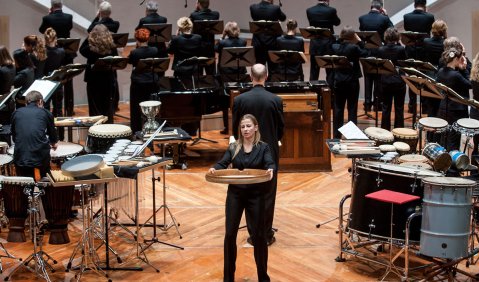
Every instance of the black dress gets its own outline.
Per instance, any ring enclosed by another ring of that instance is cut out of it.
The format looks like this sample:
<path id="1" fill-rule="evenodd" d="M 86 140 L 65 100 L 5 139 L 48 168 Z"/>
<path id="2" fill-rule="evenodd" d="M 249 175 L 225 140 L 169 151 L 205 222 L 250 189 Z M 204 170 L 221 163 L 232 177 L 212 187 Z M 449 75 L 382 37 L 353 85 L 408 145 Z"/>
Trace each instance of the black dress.
<path id="1" fill-rule="evenodd" d="M 434 36 L 430 38 L 425 38 L 423 42 L 422 53 L 421 57 L 423 61 L 428 62 L 435 66 L 437 68 L 439 68 L 439 64 L 442 54 L 444 50 L 444 37 Z M 422 102 L 423 106 L 423 112 L 427 113 L 431 117 L 435 117 L 437 114 L 439 108 L 440 100 L 438 99 L 424 97 Z M 425 74 L 435 78 L 436 76 L 436 72 L 430 72 Z"/>
<path id="2" fill-rule="evenodd" d="M 144 101 L 150 100 L 150 95 L 158 90 L 156 85 L 158 81 L 158 75 L 147 72 L 139 73 L 136 68 L 139 59 L 154 58 L 158 52 L 155 47 L 146 46 L 137 48 L 131 51 L 129 57 L 129 63 L 133 65 L 133 69 L 131 74 L 130 97 L 130 122 L 132 131 L 135 132 L 142 130 L 142 113 L 139 104 Z"/>
<path id="3" fill-rule="evenodd" d="M 243 211 L 245 211 L 246 220 L 254 247 L 254 255 L 257 269 L 258 281 L 270 281 L 267 271 L 268 252 L 267 241 L 267 232 L 265 222 L 265 194 L 270 185 L 269 181 L 264 183 L 241 185 L 229 185 L 226 200 L 226 229 L 224 243 L 224 281 L 234 281 L 235 267 L 237 252 L 236 239 Z M 252 152 L 246 153 L 242 147 L 237 155 L 233 158 L 236 144 L 231 144 L 221 160 L 213 167 L 216 169 L 226 169 L 231 163 L 234 168 L 241 170 L 246 168 L 257 169 L 275 169 L 274 162 L 269 147 L 266 143 L 261 142 L 252 147 Z"/>
<path id="4" fill-rule="evenodd" d="M 479 82 L 477 81 L 471 80 L 471 83 L 473 95 L 473 99 L 479 101 Z M 474 119 L 479 120 L 479 110 L 474 107 L 471 107 L 470 114 L 470 118 Z M 475 135 L 474 138 L 474 145 L 473 154 L 478 154 L 479 139 L 479 135 Z"/>
<path id="5" fill-rule="evenodd" d="M 399 74 L 394 75 L 381 75 L 381 88 L 382 110 L 382 116 L 381 127 L 387 130 L 391 130 L 391 118 L 392 104 L 394 99 L 395 118 L 394 119 L 394 128 L 400 128 L 404 127 L 404 105 L 406 89 L 406 85 Z M 406 55 L 405 48 L 398 44 L 389 43 L 380 47 L 378 51 L 378 57 L 391 60 L 394 65 L 397 65 L 397 60 L 406 60 Z"/>
<path id="6" fill-rule="evenodd" d="M 159 15 L 159 14 L 155 12 L 148 15 L 140 19 L 138 26 L 134 29 L 136 30 L 140 28 L 144 27 L 145 24 L 166 24 L 167 22 L 167 18 Z M 155 57 L 162 58 L 168 57 L 167 49 L 166 48 L 166 44 L 163 42 L 150 42 L 147 44 L 151 47 L 156 47 L 158 51 L 157 56 Z M 152 30 L 150 28 L 150 37 L 154 35 Z M 161 73 L 160 76 L 164 76 L 164 73 Z"/>
<path id="7" fill-rule="evenodd" d="M 174 71 L 174 76 L 180 77 L 183 76 L 189 76 L 197 74 L 197 66 L 193 64 L 189 64 L 179 65 L 179 62 L 189 58 L 197 56 L 197 57 L 201 56 L 202 52 L 202 39 L 200 35 L 194 34 L 182 34 L 172 38 L 167 52 L 174 55 L 173 65 L 172 68 Z"/>
<path id="8" fill-rule="evenodd" d="M 208 32 L 204 32 L 196 31 L 195 33 L 199 34 L 202 38 L 203 46 L 203 52 L 202 56 L 210 58 L 215 58 L 215 41 L 214 34 Z M 201 10 L 197 10 L 191 13 L 190 18 L 193 22 L 195 27 L 195 21 L 212 20 L 219 20 L 220 15 L 219 12 L 208 9 Z M 210 75 L 214 75 L 216 73 L 214 64 L 205 67 L 206 74 Z"/>
<path id="9" fill-rule="evenodd" d="M 277 75 L 280 81 L 286 80 L 287 81 L 297 81 L 295 80 L 303 81 L 304 79 L 302 63 L 297 63 L 288 65 L 284 64 L 278 64 L 273 73 Z M 291 35 L 284 35 L 276 38 L 276 50 L 283 50 L 303 52 L 304 54 L 304 41 L 302 38 Z M 284 76 L 286 72 L 286 77 Z"/>
<path id="10" fill-rule="evenodd" d="M 16 71 L 13 64 L 9 65 L 0 66 L 0 95 L 4 95 L 10 93 L 11 88 L 14 82 Z M 6 106 L 0 109 L 0 124 L 10 124 L 10 117 L 14 110 L 15 106 L 14 99 L 10 99 Z"/>
<path id="11" fill-rule="evenodd" d="M 436 82 L 444 84 L 456 92 L 465 99 L 469 100 L 469 89 L 471 89 L 471 83 L 469 80 L 469 75 L 465 76 L 459 71 L 446 66 L 440 69 L 437 75 Z M 438 117 L 447 121 L 451 125 L 459 119 L 464 118 L 468 118 L 468 106 L 454 102 L 449 99 L 443 99 L 440 103 Z M 455 131 L 449 131 L 447 134 L 447 141 L 445 140 L 441 142 L 448 151 L 459 150 L 461 134 Z"/>
<path id="12" fill-rule="evenodd" d="M 44 75 L 49 75 L 55 70 L 61 67 L 65 59 L 65 52 L 63 48 L 59 47 L 47 47 L 47 58 L 45 61 Z M 60 87 L 55 92 L 51 100 L 53 100 L 53 107 L 54 111 L 53 112 L 54 117 L 63 116 L 62 111 L 63 89 L 64 88 Z M 50 108 L 50 100 L 48 104 L 44 107 L 48 109 Z"/>
<path id="13" fill-rule="evenodd" d="M 88 42 L 88 37 L 82 44 L 80 48 L 80 52 L 87 60 L 87 67 L 85 71 L 84 81 L 87 83 L 87 94 L 89 111 L 89 115 L 92 116 L 100 115 L 109 116 L 110 112 L 114 110 L 111 101 L 113 98 L 116 82 L 115 72 L 108 70 L 93 70 L 93 66 L 98 59 L 109 56 L 115 56 L 118 54 L 115 48 L 109 54 L 103 55 L 92 51 Z"/>

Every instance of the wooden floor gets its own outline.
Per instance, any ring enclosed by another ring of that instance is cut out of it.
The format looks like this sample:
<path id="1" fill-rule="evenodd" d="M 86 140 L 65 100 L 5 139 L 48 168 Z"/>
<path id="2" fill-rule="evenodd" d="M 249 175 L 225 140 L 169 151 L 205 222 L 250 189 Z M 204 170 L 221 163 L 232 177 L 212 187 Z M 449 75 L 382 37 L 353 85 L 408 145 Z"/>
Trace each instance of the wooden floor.
<path id="1" fill-rule="evenodd" d="M 151 264 L 159 268 L 159 273 L 136 258 L 135 249 L 132 238 L 121 231 L 112 236 L 112 245 L 120 253 L 123 263 L 119 265 L 114 257 L 110 255 L 112 267 L 140 266 L 144 268 L 142 272 L 128 271 L 108 271 L 109 277 L 114 281 L 222 281 L 223 270 L 224 207 L 226 192 L 226 185 L 205 182 L 204 175 L 208 168 L 220 158 L 227 145 L 226 136 L 216 131 L 204 132 L 204 137 L 218 141 L 218 144 L 203 142 L 189 147 L 188 170 L 175 169 L 166 171 L 167 195 L 167 204 L 180 226 L 181 240 L 174 228 L 159 233 L 158 240 L 184 247 L 184 251 L 162 244 L 155 244 L 146 253 Z M 384 273 L 385 268 L 349 257 L 345 262 L 337 263 L 335 259 L 339 253 L 337 229 L 337 220 L 316 229 L 316 224 L 337 216 L 339 202 L 344 195 L 350 193 L 351 179 L 348 170 L 351 164 L 349 160 L 332 158 L 332 172 L 300 173 L 280 173 L 279 177 L 274 226 L 279 230 L 276 235 L 277 242 L 269 248 L 268 270 L 272 281 L 375 281 Z M 55 245 L 45 244 L 44 250 L 59 262 L 54 267 L 57 271 L 50 276 L 53 281 L 69 281 L 74 279 L 74 271 L 66 273 L 64 269 L 81 235 L 81 221 L 75 220 L 69 227 L 71 243 L 64 245 Z M 236 281 L 256 281 L 256 270 L 253 257 L 253 248 L 246 243 L 247 233 L 243 228 L 238 235 L 238 251 Z M 152 190 L 150 174 L 146 173 L 143 187 L 144 199 L 141 205 L 141 222 L 151 214 Z M 5 243 L 10 253 L 25 259 L 32 251 L 32 242 L 25 243 Z M 11 279 L 15 281 L 42 280 L 22 268 Z M 83 281 L 101 281 L 105 279 L 89 271 L 82 276 Z M 9 273 L 14 265 L 11 260 L 3 259 L 4 275 Z M 152 235 L 152 228 L 143 228 L 140 234 L 149 239 Z M 466 269 L 463 262 L 460 267 L 474 273 L 479 273 L 479 266 L 473 265 Z M 157 188 L 157 205 L 161 204 L 162 198 L 161 189 Z M 0 234 L 0 242 L 5 242 L 7 232 L 4 228 Z M 461 281 L 467 281 L 465 276 L 458 274 L 456 278 Z M 98 252 L 103 260 L 105 252 L 103 246 Z M 163 223 L 163 209 L 158 220 Z M 397 280 L 397 277 L 389 276 L 388 280 Z M 167 215 L 167 224 L 172 219 Z M 83 110 L 79 109 L 76 114 L 80 114 Z"/>

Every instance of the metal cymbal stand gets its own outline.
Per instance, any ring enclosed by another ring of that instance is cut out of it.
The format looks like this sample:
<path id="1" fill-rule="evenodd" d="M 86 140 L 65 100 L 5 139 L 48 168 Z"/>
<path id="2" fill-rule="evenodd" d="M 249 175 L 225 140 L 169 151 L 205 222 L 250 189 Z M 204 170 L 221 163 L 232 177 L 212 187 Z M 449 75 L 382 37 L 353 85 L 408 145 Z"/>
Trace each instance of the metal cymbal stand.
<path id="1" fill-rule="evenodd" d="M 25 261 L 17 266 L 4 280 L 6 281 L 22 266 L 49 282 L 51 281 L 47 272 L 47 269 L 53 272 L 55 271 L 48 261 L 52 261 L 54 265 L 58 262 L 45 252 L 44 252 L 42 248 L 43 232 L 40 231 L 40 228 L 39 197 L 45 193 L 41 188 L 37 193 L 34 188 L 39 187 L 39 183 L 34 185 L 28 185 L 24 187 L 24 193 L 28 195 L 29 207 L 28 211 L 29 213 L 29 224 L 32 231 L 34 247 L 33 252 Z M 33 267 L 28 264 L 33 261 Z"/>
<path id="2" fill-rule="evenodd" d="M 100 267 L 100 259 L 94 245 L 94 241 L 95 237 L 93 231 L 94 226 L 92 225 L 93 213 L 93 204 L 90 198 L 87 198 L 89 202 L 85 203 L 84 201 L 85 197 L 85 191 L 88 185 L 81 185 L 81 204 L 83 219 L 83 232 L 82 236 L 79 241 L 74 250 L 67 265 L 66 272 L 68 272 L 72 267 L 72 263 L 75 258 L 77 253 L 80 252 L 81 254 L 81 262 L 79 266 L 77 266 L 79 272 L 74 275 L 78 282 L 81 278 L 84 272 L 91 270 L 95 273 L 101 276 L 108 278 L 108 274 L 105 273 Z"/>

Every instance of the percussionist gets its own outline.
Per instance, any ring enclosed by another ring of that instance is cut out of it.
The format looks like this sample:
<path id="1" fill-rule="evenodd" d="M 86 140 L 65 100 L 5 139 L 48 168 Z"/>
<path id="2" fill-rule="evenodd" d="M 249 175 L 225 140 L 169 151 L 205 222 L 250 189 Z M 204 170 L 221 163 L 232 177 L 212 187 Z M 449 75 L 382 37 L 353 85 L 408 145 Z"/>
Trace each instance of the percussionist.
<path id="1" fill-rule="evenodd" d="M 31 91 L 26 96 L 26 102 L 27 106 L 18 109 L 12 114 L 11 123 L 11 129 L 13 140 L 15 144 L 14 155 L 14 162 L 17 175 L 22 176 L 35 177 L 35 169 L 39 169 L 40 176 L 45 177 L 50 168 L 50 149 L 56 150 L 58 143 L 58 137 L 55 129 L 53 115 L 43 107 L 44 101 L 41 93 L 37 91 Z"/>

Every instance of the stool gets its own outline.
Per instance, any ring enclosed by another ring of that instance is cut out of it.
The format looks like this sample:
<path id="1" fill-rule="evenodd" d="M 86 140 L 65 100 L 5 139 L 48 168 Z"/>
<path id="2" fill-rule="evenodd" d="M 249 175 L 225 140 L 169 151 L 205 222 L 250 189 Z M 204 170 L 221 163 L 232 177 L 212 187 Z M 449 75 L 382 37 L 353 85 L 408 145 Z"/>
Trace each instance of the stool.
<path id="1" fill-rule="evenodd" d="M 393 262 L 399 257 L 399 255 L 403 252 L 401 251 L 393 257 L 392 255 L 393 239 L 393 210 L 394 204 L 399 205 L 407 203 L 415 200 L 420 199 L 420 197 L 384 189 L 379 191 L 368 194 L 364 197 L 376 200 L 382 202 L 390 203 L 391 205 L 390 225 L 389 256 L 388 266 L 385 273 L 381 279 L 382 281 L 392 272 L 402 279 L 405 278 L 396 267 Z"/>

